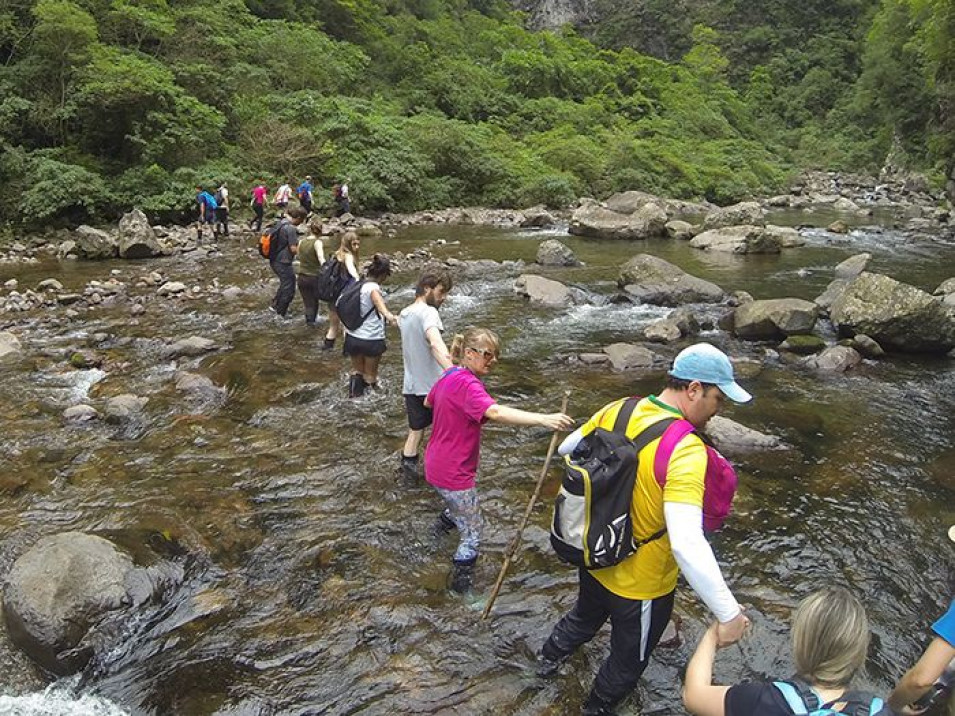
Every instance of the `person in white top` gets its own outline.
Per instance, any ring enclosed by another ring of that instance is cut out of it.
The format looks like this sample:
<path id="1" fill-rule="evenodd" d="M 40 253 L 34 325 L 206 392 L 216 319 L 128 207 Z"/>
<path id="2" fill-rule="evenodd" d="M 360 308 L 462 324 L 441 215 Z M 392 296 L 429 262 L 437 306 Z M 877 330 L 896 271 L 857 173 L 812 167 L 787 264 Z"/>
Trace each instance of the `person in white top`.
<path id="1" fill-rule="evenodd" d="M 360 312 L 366 318 L 356 330 L 345 329 L 344 354 L 350 357 L 353 371 L 349 384 L 349 397 L 360 397 L 366 388 L 377 389 L 378 369 L 381 356 L 387 349 L 385 338 L 385 321 L 393 325 L 397 324 L 397 318 L 387 307 L 381 295 L 380 284 L 385 282 L 391 273 L 390 263 L 387 257 L 375 253 L 371 264 L 366 271 L 366 279 L 360 289 Z"/>
<path id="2" fill-rule="evenodd" d="M 279 210 L 280 214 L 284 214 L 289 203 L 292 191 L 291 187 L 288 180 L 277 189 L 274 200 L 274 203 Z"/>
<path id="3" fill-rule="evenodd" d="M 432 424 L 432 410 L 423 405 L 426 397 L 443 372 L 452 366 L 450 353 L 442 336 L 443 325 L 438 310 L 453 286 L 452 278 L 446 270 L 425 269 L 419 278 L 415 291 L 416 297 L 414 302 L 401 311 L 399 318 L 404 364 L 403 394 L 408 421 L 409 431 L 401 453 L 400 468 L 401 474 L 407 479 L 413 481 L 420 477 L 418 453 L 424 430 Z"/>

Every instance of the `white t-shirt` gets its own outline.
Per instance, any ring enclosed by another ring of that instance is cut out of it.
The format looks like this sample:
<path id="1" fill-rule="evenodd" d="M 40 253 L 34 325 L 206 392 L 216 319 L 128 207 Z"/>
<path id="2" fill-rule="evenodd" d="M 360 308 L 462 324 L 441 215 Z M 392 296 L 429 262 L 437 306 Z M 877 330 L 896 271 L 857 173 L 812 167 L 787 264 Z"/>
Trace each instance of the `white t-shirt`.
<path id="1" fill-rule="evenodd" d="M 279 187 L 276 193 L 275 199 L 275 203 L 280 204 L 287 204 L 289 201 L 291 193 L 291 188 L 288 184 L 284 184 Z"/>
<path id="2" fill-rule="evenodd" d="M 223 186 L 220 186 L 217 191 L 221 196 L 223 200 L 219 205 L 219 208 L 228 208 L 229 204 L 229 199 L 228 201 L 229 193 L 227 187 Z"/>
<path id="3" fill-rule="evenodd" d="M 399 318 L 399 328 L 401 333 L 404 368 L 403 394 L 411 395 L 426 396 L 444 371 L 433 355 L 426 334 L 431 327 L 436 328 L 439 332 L 443 330 L 443 325 L 437 309 L 422 301 L 416 301 L 401 311 Z"/>
<path id="4" fill-rule="evenodd" d="M 340 188 L 340 194 L 343 199 L 347 199 L 349 195 L 348 185 L 346 184 L 342 184 Z"/>
<path id="5" fill-rule="evenodd" d="M 367 281 L 361 285 L 360 294 L 360 309 L 363 316 L 370 313 L 359 328 L 353 331 L 345 329 L 347 333 L 355 338 L 366 340 L 383 340 L 385 336 L 385 319 L 374 308 L 371 296 L 372 292 L 376 290 L 381 291 L 378 283 L 371 281 Z"/>

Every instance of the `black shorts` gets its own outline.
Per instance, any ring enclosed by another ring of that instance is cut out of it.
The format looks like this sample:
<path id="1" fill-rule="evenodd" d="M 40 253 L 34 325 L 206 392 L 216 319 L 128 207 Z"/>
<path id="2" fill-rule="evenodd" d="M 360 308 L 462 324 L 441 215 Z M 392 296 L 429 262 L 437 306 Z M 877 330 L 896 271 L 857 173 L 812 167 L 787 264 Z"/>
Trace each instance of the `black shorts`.
<path id="1" fill-rule="evenodd" d="M 202 224 L 213 224 L 215 220 L 214 211 L 207 211 L 204 216 L 200 216 L 197 221 L 197 223 Z"/>
<path id="2" fill-rule="evenodd" d="M 404 394 L 405 407 L 408 419 L 408 425 L 411 430 L 422 430 L 430 426 L 433 421 L 433 410 L 424 405 L 425 396 L 409 394 Z"/>
<path id="3" fill-rule="evenodd" d="M 381 356 L 388 348 L 384 339 L 370 340 L 357 338 L 346 333 L 343 348 L 344 355 L 349 356 L 356 355 L 370 357 L 376 357 Z"/>

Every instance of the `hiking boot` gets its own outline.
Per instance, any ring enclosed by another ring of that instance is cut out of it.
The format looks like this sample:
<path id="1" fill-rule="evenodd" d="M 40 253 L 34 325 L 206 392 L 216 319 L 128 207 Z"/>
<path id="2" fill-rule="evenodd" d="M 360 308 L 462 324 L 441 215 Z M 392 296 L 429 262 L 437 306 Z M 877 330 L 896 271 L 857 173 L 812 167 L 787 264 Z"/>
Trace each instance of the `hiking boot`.
<path id="1" fill-rule="evenodd" d="M 335 344 L 335 339 L 330 339 L 326 337 L 323 342 L 321 350 L 324 351 L 329 351 L 333 349 Z"/>
<path id="2" fill-rule="evenodd" d="M 348 398 L 356 398 L 361 397 L 364 393 L 365 385 L 366 385 L 362 375 L 357 373 L 350 376 L 349 383 L 349 389 Z"/>
<path id="3" fill-rule="evenodd" d="M 417 482 L 421 476 L 419 469 L 419 461 L 417 456 L 410 457 L 402 455 L 400 461 L 400 466 L 399 468 L 402 478 L 409 482 Z"/>
<path id="4" fill-rule="evenodd" d="M 597 693 L 595 689 L 592 689 L 587 699 L 582 708 L 581 716 L 615 716 L 614 703 L 607 700 Z"/>
<path id="5" fill-rule="evenodd" d="M 473 572 L 477 558 L 476 556 L 466 560 L 453 560 L 453 568 L 450 577 L 450 590 L 461 595 L 467 593 L 472 589 Z"/>
<path id="6" fill-rule="evenodd" d="M 564 660 L 565 659 L 551 659 L 544 656 L 542 652 L 537 655 L 536 674 L 537 676 L 544 679 L 550 679 L 557 675 L 558 671 Z"/>

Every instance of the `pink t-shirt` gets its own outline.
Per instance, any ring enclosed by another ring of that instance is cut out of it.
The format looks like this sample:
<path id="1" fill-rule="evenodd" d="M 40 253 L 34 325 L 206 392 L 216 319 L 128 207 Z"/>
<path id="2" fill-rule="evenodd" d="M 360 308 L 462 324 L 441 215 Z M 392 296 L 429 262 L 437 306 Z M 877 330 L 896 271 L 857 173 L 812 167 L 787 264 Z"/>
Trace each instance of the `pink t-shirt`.
<path id="1" fill-rule="evenodd" d="M 267 194 L 267 188 L 263 185 L 259 185 L 254 188 L 252 192 L 254 201 L 257 204 L 264 204 Z"/>
<path id="2" fill-rule="evenodd" d="M 480 379 L 468 370 L 456 366 L 445 372 L 432 388 L 426 400 L 433 408 L 433 421 L 432 432 L 425 454 L 425 472 L 427 481 L 435 487 L 452 490 L 466 490 L 474 487 L 480 453 L 481 426 L 485 419 L 485 412 L 497 402 L 489 395 Z"/>

